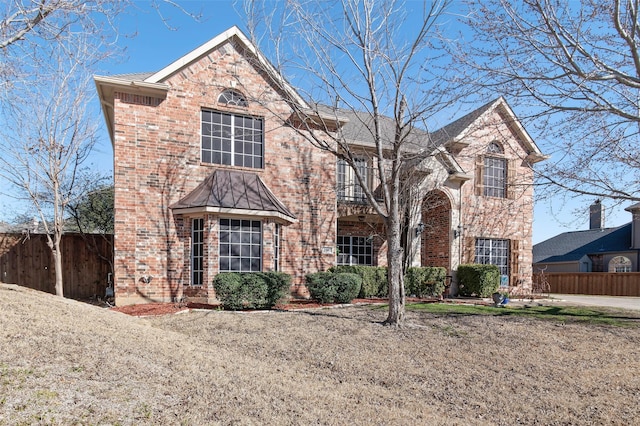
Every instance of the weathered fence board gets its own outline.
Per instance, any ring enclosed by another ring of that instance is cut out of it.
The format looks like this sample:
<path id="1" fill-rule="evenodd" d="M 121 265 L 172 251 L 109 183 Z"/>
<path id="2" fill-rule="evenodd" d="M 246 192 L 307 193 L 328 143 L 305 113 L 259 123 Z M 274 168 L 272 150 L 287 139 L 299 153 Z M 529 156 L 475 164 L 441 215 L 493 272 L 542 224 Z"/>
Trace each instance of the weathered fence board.
<path id="1" fill-rule="evenodd" d="M 76 299 L 87 299 L 94 296 L 104 296 L 107 285 L 107 277 L 111 269 L 113 256 L 111 236 L 93 235 L 87 235 L 90 244 L 80 234 L 64 234 L 61 244 L 63 258 L 63 273 L 64 293 L 65 297 Z M 17 234 L 0 234 L 0 281 L 51 293 L 55 293 L 55 278 L 52 254 L 47 244 L 46 236 L 37 234 L 28 236 Z"/>
<path id="2" fill-rule="evenodd" d="M 550 286 L 551 293 L 570 294 L 600 295 L 640 297 L 640 272 L 632 272 L 630 273 L 545 273 L 544 276 Z M 533 279 L 539 281 L 541 278 L 540 274 L 535 274 Z"/>

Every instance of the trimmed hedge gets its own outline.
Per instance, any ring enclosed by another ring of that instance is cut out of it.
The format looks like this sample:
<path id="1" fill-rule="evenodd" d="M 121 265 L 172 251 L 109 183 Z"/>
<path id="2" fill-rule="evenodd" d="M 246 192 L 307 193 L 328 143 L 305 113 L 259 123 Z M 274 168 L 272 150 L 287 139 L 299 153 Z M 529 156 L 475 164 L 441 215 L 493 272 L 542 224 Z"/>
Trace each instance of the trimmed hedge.
<path id="1" fill-rule="evenodd" d="M 446 272 L 446 268 L 442 267 L 412 267 L 407 270 L 405 277 L 405 293 L 408 295 L 414 295 L 417 297 L 437 297 L 441 296 L 445 289 Z"/>
<path id="2" fill-rule="evenodd" d="M 329 271 L 339 273 L 354 273 L 359 275 L 362 279 L 362 285 L 358 297 L 362 298 L 375 297 L 386 297 L 388 294 L 387 267 L 368 266 L 360 265 L 338 265 L 330 268 Z"/>
<path id="3" fill-rule="evenodd" d="M 306 275 L 306 285 L 311 295 L 311 297 L 321 303 L 348 303 L 358 296 L 362 285 L 362 280 L 361 276 L 355 273 L 331 272 L 319 272 Z"/>
<path id="4" fill-rule="evenodd" d="M 291 276 L 287 274 L 279 272 L 254 272 L 248 273 L 226 272 L 217 274 L 212 282 L 218 299 L 221 303 L 224 309 L 234 310 L 249 309 L 270 309 L 281 299 L 288 294 L 291 281 Z"/>
<path id="5" fill-rule="evenodd" d="M 459 285 L 458 291 L 460 295 L 467 296 L 488 297 L 498 290 L 500 282 L 500 271 L 497 265 L 483 264 L 467 264 L 458 266 L 457 274 Z"/>

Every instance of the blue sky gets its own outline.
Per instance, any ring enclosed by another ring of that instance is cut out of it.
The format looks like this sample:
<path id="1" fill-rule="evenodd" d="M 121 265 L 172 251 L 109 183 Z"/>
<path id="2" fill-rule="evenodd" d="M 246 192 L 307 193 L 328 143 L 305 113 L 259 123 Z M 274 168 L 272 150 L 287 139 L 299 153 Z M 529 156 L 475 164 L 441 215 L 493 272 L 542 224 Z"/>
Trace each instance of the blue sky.
<path id="1" fill-rule="evenodd" d="M 234 2 L 212 0 L 206 1 L 192 0 L 179 2 L 187 10 L 194 13 L 202 12 L 202 18 L 199 23 L 175 9 L 167 6 L 160 10 L 171 28 L 165 24 L 155 11 L 151 10 L 147 1 L 136 1 L 137 9 L 131 9 L 121 20 L 121 35 L 116 43 L 125 50 L 125 56 L 118 61 L 105 64 L 102 74 L 107 75 L 128 73 L 157 71 L 235 24 L 245 31 L 244 21 L 241 15 L 241 3 L 234 6 Z M 561 232 L 588 229 L 588 210 L 583 208 L 580 213 L 573 210 L 587 204 L 593 200 L 577 200 L 570 197 L 564 197 L 560 194 L 551 201 L 543 201 L 536 203 L 534 219 L 534 243 L 547 239 Z M 101 140 L 91 161 L 98 168 L 109 171 L 112 167 L 112 148 L 104 124 L 101 131 Z M 630 213 L 623 211 L 624 205 L 606 213 L 608 226 L 618 226 L 631 220 Z M 0 209 L 0 216 L 11 220 L 10 207 L 5 206 Z M 544 141 L 536 140 L 544 153 Z M 98 112 L 98 103 L 96 99 L 94 107 Z M 514 106 L 507 93 L 506 98 Z M 519 110 L 513 107 L 517 115 Z"/>

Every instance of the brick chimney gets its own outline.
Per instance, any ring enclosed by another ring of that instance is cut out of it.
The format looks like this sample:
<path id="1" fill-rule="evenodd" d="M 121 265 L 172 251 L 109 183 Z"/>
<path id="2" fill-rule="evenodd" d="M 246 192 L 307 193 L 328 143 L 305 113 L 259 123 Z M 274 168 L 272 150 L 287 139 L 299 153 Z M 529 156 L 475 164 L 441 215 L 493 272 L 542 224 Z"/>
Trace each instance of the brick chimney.
<path id="1" fill-rule="evenodd" d="M 590 207 L 590 222 L 589 229 L 591 230 L 604 228 L 604 207 L 600 200 L 596 200 Z"/>

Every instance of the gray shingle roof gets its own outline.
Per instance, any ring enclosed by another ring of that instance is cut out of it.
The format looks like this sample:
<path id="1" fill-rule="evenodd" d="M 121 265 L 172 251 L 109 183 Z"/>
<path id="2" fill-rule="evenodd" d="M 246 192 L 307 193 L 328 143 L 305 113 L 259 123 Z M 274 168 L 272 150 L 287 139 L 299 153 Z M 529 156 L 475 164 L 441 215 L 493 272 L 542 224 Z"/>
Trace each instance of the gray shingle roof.
<path id="1" fill-rule="evenodd" d="M 467 128 L 479 117 L 491 107 L 499 98 L 493 100 L 450 123 L 432 133 L 431 136 L 432 140 L 436 146 L 442 145 L 448 141 L 454 139 L 463 131 Z"/>
<path id="2" fill-rule="evenodd" d="M 533 246 L 533 263 L 569 262 L 578 260 L 585 255 L 612 252 L 617 252 L 628 251 L 631 246 L 631 223 L 614 228 L 608 228 L 580 231 L 576 231 L 563 233 Z"/>
<path id="3" fill-rule="evenodd" d="M 319 112 L 329 116 L 349 120 L 340 129 L 342 137 L 348 142 L 370 147 L 375 146 L 375 134 L 374 119 L 372 114 L 368 112 L 350 110 L 346 109 L 337 109 L 322 105 L 315 105 Z M 433 149 L 435 146 L 430 143 L 430 135 L 426 130 L 414 127 L 409 134 L 404 144 L 405 148 L 412 150 L 417 150 L 429 148 Z M 380 135 L 383 146 L 390 147 L 395 139 L 396 123 L 393 118 L 381 115 L 379 119 L 380 131 Z"/>

